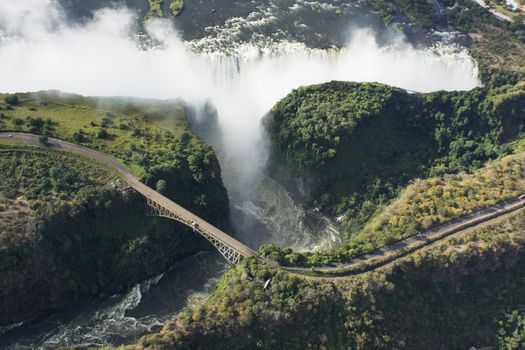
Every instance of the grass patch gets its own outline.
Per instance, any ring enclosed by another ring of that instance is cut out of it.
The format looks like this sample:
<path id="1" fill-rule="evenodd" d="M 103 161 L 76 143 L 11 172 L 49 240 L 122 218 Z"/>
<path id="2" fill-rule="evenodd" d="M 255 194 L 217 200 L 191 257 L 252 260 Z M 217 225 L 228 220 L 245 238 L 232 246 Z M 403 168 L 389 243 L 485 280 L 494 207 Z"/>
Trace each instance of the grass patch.
<path id="1" fill-rule="evenodd" d="M 145 22 L 150 19 L 153 18 L 159 18 L 163 17 L 163 12 L 161 7 L 164 1 L 165 0 L 149 0 L 149 3 L 150 7 L 145 16 L 144 19 Z"/>
<path id="2" fill-rule="evenodd" d="M 18 139 L 5 138 L 1 137 L 0 138 L 0 143 L 1 145 L 5 145 L 9 146 L 10 145 L 23 145 L 24 143 L 24 142 Z"/>
<path id="3" fill-rule="evenodd" d="M 173 1 L 170 5 L 170 9 L 172 13 L 174 16 L 178 16 L 182 11 L 184 6 L 184 0 L 173 0 Z"/>
<path id="4" fill-rule="evenodd" d="M 18 94 L 19 102 L 16 106 L 0 105 L 2 116 L 0 130 L 22 131 L 43 134 L 81 144 L 110 154 L 119 159 L 139 177 L 145 173 L 144 168 L 156 164 L 147 156 L 152 152 L 158 152 L 177 140 L 183 140 L 190 147 L 199 147 L 199 142 L 192 135 L 185 114 L 184 106 L 177 101 L 167 102 L 144 100 L 109 98 L 91 98 L 53 92 L 41 92 L 39 93 Z M 10 95 L 0 95 L 0 100 L 4 100 Z"/>

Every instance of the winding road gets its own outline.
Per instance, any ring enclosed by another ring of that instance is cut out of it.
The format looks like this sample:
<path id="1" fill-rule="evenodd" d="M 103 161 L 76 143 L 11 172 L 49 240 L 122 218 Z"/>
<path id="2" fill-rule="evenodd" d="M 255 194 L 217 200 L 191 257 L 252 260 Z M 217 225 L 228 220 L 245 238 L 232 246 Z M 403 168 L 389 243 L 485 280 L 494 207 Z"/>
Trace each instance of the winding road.
<path id="1" fill-rule="evenodd" d="M 212 225 L 141 182 L 123 165 L 111 157 L 102 153 L 79 145 L 56 139 L 49 138 L 46 147 L 52 149 L 73 151 L 97 160 L 120 173 L 129 186 L 146 198 L 148 205 L 154 211 L 153 215 L 167 217 L 180 222 L 191 228 L 209 240 L 230 263 L 234 264 L 242 257 L 254 257 L 261 262 L 291 272 L 315 274 L 326 273 L 333 275 L 353 275 L 374 269 L 389 263 L 401 257 L 451 236 L 482 224 L 490 223 L 505 215 L 512 213 L 525 207 L 525 196 L 508 199 L 490 207 L 477 211 L 451 222 L 419 234 L 377 249 L 357 257 L 347 263 L 334 266 L 329 266 L 310 268 L 281 266 L 276 262 L 260 255 L 256 251 L 231 237 L 231 236 Z M 42 147 L 38 135 L 15 132 L 0 132 L 0 139 L 16 139 L 30 145 Z"/>
<path id="2" fill-rule="evenodd" d="M 441 241 L 455 234 L 461 233 L 484 224 L 488 224 L 493 223 L 504 216 L 515 212 L 525 207 L 525 197 L 520 196 L 503 201 L 493 206 L 479 210 L 450 222 L 421 233 L 382 247 L 377 248 L 370 252 L 358 256 L 343 264 L 339 264 L 335 266 L 327 266 L 311 268 L 291 267 L 281 267 L 289 272 L 302 272 L 309 271 L 341 276 L 355 275 L 378 268 L 394 261 L 406 255 Z"/>

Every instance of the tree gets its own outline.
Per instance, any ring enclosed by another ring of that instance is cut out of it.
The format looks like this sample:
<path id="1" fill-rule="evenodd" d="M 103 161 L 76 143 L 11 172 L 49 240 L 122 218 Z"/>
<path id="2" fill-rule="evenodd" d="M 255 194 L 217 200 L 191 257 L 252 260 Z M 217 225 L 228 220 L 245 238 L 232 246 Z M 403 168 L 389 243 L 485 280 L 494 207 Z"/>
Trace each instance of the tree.
<path id="1" fill-rule="evenodd" d="M 84 132 L 80 129 L 79 130 L 73 133 L 73 138 L 76 142 L 80 143 L 85 141 L 85 136 Z"/>
<path id="2" fill-rule="evenodd" d="M 284 254 L 282 250 L 279 246 L 274 244 L 268 243 L 269 244 L 264 244 L 259 247 L 258 252 L 262 255 L 272 260 L 276 261 L 280 263 L 283 262 L 284 258 Z"/>
<path id="3" fill-rule="evenodd" d="M 106 117 L 103 117 L 101 121 L 101 126 L 104 128 L 111 126 L 113 123 L 113 122 L 110 118 Z"/>
<path id="4" fill-rule="evenodd" d="M 30 117 L 30 116 L 26 118 L 26 123 L 28 128 L 30 132 L 34 133 L 38 133 L 42 132 L 45 123 L 43 119 L 39 117 L 34 118 L 35 117 Z"/>
<path id="5" fill-rule="evenodd" d="M 19 104 L 19 99 L 17 95 L 10 95 L 6 97 L 5 100 L 6 103 L 11 106 L 15 106 Z"/>
<path id="6" fill-rule="evenodd" d="M 525 318 L 522 312 L 514 310 L 510 313 L 505 315 L 504 319 L 499 321 L 498 338 L 499 348 L 502 349 L 514 350 L 521 349 L 525 346 Z"/>
<path id="7" fill-rule="evenodd" d="M 106 129 L 102 128 L 100 128 L 97 133 L 97 138 L 100 139 L 104 139 L 108 138 L 109 134 Z"/>
<path id="8" fill-rule="evenodd" d="M 42 145 L 46 146 L 48 142 L 48 138 L 47 135 L 40 135 L 39 137 L 39 141 Z"/>
<path id="9" fill-rule="evenodd" d="M 158 180 L 156 184 L 156 188 L 157 192 L 161 193 L 161 194 L 165 193 L 167 188 L 167 184 L 165 180 L 161 179 L 159 180 Z"/>

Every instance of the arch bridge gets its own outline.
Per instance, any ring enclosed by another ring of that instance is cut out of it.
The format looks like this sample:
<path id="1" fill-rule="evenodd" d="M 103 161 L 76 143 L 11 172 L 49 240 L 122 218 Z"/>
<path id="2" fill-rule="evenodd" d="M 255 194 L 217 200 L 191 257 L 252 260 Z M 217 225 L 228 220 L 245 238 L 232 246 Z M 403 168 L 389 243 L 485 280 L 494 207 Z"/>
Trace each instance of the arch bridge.
<path id="1" fill-rule="evenodd" d="M 191 228 L 195 232 L 207 239 L 221 254 L 231 265 L 235 264 L 243 257 L 255 257 L 260 261 L 276 266 L 275 262 L 259 255 L 256 251 L 240 242 L 218 228 L 212 225 L 206 221 L 139 181 L 133 177 L 126 177 L 129 186 L 146 198 L 147 208 L 147 215 L 168 218 L 179 222 Z"/>

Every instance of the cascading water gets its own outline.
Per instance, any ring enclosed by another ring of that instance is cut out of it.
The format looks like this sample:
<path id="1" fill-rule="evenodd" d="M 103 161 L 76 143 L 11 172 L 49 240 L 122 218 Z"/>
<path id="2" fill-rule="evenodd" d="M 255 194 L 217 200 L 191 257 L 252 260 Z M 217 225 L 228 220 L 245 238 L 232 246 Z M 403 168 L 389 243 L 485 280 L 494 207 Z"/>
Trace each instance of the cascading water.
<path id="1" fill-rule="evenodd" d="M 165 273 L 135 285 L 126 293 L 103 297 L 71 306 L 57 313 L 23 323 L 13 325 L 11 329 L 0 329 L 0 349 L 50 349 L 69 344 L 101 346 L 115 344 L 127 343 L 137 339 L 144 334 L 160 329 L 162 325 L 185 306 L 195 302 L 196 298 L 203 298 L 211 292 L 218 278 L 227 267 L 221 256 L 213 252 L 203 252 L 177 263 Z"/>
<path id="2" fill-rule="evenodd" d="M 267 145 L 259 121 L 281 97 L 297 86 L 334 80 L 377 81 L 416 91 L 453 90 L 470 89 L 479 85 L 476 66 L 463 47 L 456 45 L 457 32 L 428 33 L 426 49 L 417 49 L 389 30 L 384 30 L 378 45 L 375 33 L 369 30 L 347 31 L 347 25 L 365 22 L 377 30 L 380 22 L 365 2 L 267 0 L 255 5 L 248 1 L 231 13 L 247 9 L 249 15 L 227 15 L 228 1 L 219 16 L 227 19 L 197 29 L 191 19 L 203 17 L 202 22 L 216 20 L 199 9 L 199 2 L 187 2 L 186 16 L 181 19 L 184 40 L 165 22 L 155 22 L 148 26 L 148 40 L 137 40 L 133 29 L 138 17 L 125 8 L 105 9 L 96 13 L 93 20 L 74 26 L 68 25 L 54 0 L 28 0 L 24 2 L 0 2 L 0 91 L 5 92 L 55 89 L 88 95 L 123 95 L 160 98 L 182 98 L 191 104 L 193 130 L 216 149 L 230 198 L 232 218 L 239 239 L 255 248 L 260 244 L 270 242 L 300 250 L 335 248 L 343 239 L 334 222 L 312 210 L 306 210 L 276 182 L 263 175 Z M 205 296 L 225 268 L 224 262 L 218 254 L 202 253 L 178 264 L 158 278 L 138 284 L 126 294 L 104 297 L 68 308 L 62 312 L 0 330 L 0 348 L 22 348 L 51 347 L 68 344 L 118 344 L 132 341 L 144 333 L 156 329 L 195 297 Z M 27 6 L 22 10 L 31 21 L 17 20 L 16 6 Z M 326 40 L 339 45 L 339 49 L 320 49 Z M 324 15 L 331 16 L 329 21 L 318 21 Z"/>

